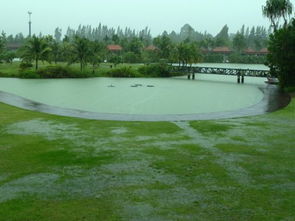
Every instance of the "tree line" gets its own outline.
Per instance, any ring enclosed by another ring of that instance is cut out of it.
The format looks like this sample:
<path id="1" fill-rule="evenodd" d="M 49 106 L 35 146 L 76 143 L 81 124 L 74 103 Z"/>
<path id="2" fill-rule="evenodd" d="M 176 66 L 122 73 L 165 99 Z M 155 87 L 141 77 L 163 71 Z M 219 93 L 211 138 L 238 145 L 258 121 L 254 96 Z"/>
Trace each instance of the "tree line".
<path id="1" fill-rule="evenodd" d="M 151 63 L 158 62 L 161 60 L 165 62 L 177 62 L 181 65 L 186 65 L 195 63 L 200 61 L 201 55 L 197 44 L 195 43 L 184 42 L 177 44 L 172 44 L 171 40 L 166 36 L 162 36 L 155 39 L 154 44 L 158 47 L 151 50 L 144 50 L 140 41 L 136 38 L 131 39 L 127 48 L 120 52 L 113 52 L 108 50 L 105 43 L 98 41 L 92 41 L 86 38 L 80 37 L 76 35 L 71 39 L 65 38 L 62 42 L 58 42 L 51 36 L 46 36 L 42 37 L 32 36 L 18 52 L 21 55 L 22 61 L 28 63 L 35 62 L 35 69 L 37 70 L 39 66 L 39 61 L 46 61 L 50 63 L 65 62 L 69 64 L 78 63 L 80 64 L 80 70 L 82 71 L 87 64 L 91 64 L 94 70 L 101 62 L 107 61 L 115 64 L 116 65 L 120 63 L 134 63 L 131 61 L 145 61 L 145 63 Z"/>
<path id="2" fill-rule="evenodd" d="M 222 46 L 226 46 L 239 53 L 240 54 L 245 49 L 250 48 L 257 50 L 267 47 L 267 43 L 270 30 L 260 26 L 254 27 L 245 27 L 244 24 L 236 34 L 230 34 L 228 26 L 226 24 L 215 37 L 207 32 L 203 33 L 194 30 L 189 24 L 185 24 L 177 34 L 174 30 L 170 34 L 165 31 L 160 35 L 154 38 L 151 35 L 150 29 L 146 27 L 145 29 L 138 31 L 127 28 L 123 29 L 120 27 L 116 28 L 110 28 L 104 25 L 100 24 L 97 27 L 85 26 L 80 25 L 76 30 L 69 27 L 64 34 L 58 26 L 55 30 L 53 35 L 49 36 L 51 46 L 53 41 L 55 42 L 55 46 L 59 46 L 65 50 L 63 42 L 73 42 L 77 36 L 78 37 L 94 42 L 99 42 L 104 45 L 113 44 L 121 45 L 124 50 L 121 58 L 111 58 L 111 60 L 119 60 L 133 63 L 138 62 L 152 62 L 158 59 L 167 59 L 173 61 L 175 61 L 177 51 L 181 51 L 183 54 L 183 49 L 179 50 L 176 47 L 182 47 L 186 44 L 196 46 L 200 51 L 205 50 L 211 50 L 216 47 Z M 3 33 L 1 39 L 8 45 L 23 45 L 29 40 L 22 33 L 7 36 Z M 161 52 L 156 55 L 151 53 L 145 53 L 144 48 L 154 44 Z M 213 56 L 209 57 L 203 55 L 203 61 L 206 62 L 221 62 Z M 10 61 L 12 56 L 17 54 L 7 53 L 4 56 L 2 52 L 2 60 Z M 56 48 L 54 48 L 55 54 L 55 58 L 61 60 L 58 55 Z M 40 33 L 37 38 L 48 38 L 48 36 L 44 36 Z M 187 61 L 182 61 L 182 63 L 187 63 Z"/>
<path id="3" fill-rule="evenodd" d="M 238 30 L 236 34 L 229 34 L 229 29 L 226 24 L 216 36 L 206 33 L 201 33 L 194 30 L 191 26 L 187 24 L 182 27 L 179 33 L 173 31 L 170 33 L 164 32 L 159 36 L 152 38 L 148 27 L 141 31 L 137 32 L 128 28 L 124 30 L 120 28 L 115 29 L 100 25 L 96 28 L 89 26 L 81 26 L 76 30 L 69 28 L 64 36 L 60 28 L 56 28 L 54 35 L 44 36 L 40 34 L 31 38 L 26 38 L 21 34 L 7 36 L 3 31 L 0 37 L 0 62 L 10 62 L 16 57 L 21 57 L 23 62 L 21 65 L 24 67 L 34 62 L 36 70 L 40 61 L 56 62 L 79 63 L 81 72 L 89 64 L 94 68 L 102 62 L 107 61 L 116 64 L 123 62 L 130 63 L 139 63 L 137 62 L 150 63 L 164 61 L 161 63 L 179 63 L 179 65 L 190 65 L 197 62 L 209 60 L 215 62 L 220 60 L 216 59 L 210 60 L 210 56 L 202 54 L 203 49 L 210 51 L 213 47 L 224 46 L 232 48 L 235 52 L 232 61 L 236 60 L 243 61 L 241 54 L 244 49 L 249 48 L 257 50 L 267 46 L 270 52 L 267 57 L 267 65 L 270 67 L 271 75 L 279 77 L 282 87 L 295 87 L 295 65 L 294 67 L 295 53 L 294 43 L 295 41 L 295 19 L 291 17 L 293 10 L 293 6 L 289 0 L 267 0 L 265 4 L 262 8 L 262 12 L 265 17 L 269 18 L 271 25 L 269 29 L 259 26 L 250 28 L 243 26 Z M 123 47 L 123 51 L 115 53 L 108 51 L 106 46 L 110 44 L 118 44 Z M 22 46 L 17 52 L 7 51 L 7 44 L 16 43 L 22 44 Z M 153 45 L 152 50 L 145 50 L 148 45 Z M 259 58 L 254 57 L 254 62 Z"/>

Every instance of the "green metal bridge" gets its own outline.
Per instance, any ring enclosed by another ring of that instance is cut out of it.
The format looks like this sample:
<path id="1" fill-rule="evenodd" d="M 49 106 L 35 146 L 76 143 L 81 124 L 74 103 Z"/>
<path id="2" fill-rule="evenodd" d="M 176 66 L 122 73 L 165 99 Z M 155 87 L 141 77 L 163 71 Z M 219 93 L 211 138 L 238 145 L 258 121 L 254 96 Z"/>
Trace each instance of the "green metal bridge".
<path id="1" fill-rule="evenodd" d="M 210 67 L 187 66 L 181 66 L 171 65 L 170 67 L 172 72 L 177 72 L 190 75 L 191 74 L 199 73 L 204 74 L 211 74 L 222 75 L 241 76 L 261 77 L 265 77 L 269 76 L 270 72 L 269 70 L 262 70 L 246 69 L 230 68 Z"/>

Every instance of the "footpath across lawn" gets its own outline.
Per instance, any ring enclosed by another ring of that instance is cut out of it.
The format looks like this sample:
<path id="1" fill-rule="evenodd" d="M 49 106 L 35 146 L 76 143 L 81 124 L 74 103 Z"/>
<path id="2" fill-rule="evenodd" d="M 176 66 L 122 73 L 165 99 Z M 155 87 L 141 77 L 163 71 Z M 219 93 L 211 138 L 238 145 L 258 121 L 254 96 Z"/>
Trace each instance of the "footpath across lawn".
<path id="1" fill-rule="evenodd" d="M 211 121 L 177 122 L 121 122 L 89 120 L 57 116 L 23 110 L 0 103 L 0 221 L 65 221 L 74 220 L 101 221 L 121 220 L 125 221 L 136 220 L 144 221 L 159 220 L 163 221 L 210 220 L 295 220 L 295 99 L 289 106 L 277 112 L 260 116 Z"/>

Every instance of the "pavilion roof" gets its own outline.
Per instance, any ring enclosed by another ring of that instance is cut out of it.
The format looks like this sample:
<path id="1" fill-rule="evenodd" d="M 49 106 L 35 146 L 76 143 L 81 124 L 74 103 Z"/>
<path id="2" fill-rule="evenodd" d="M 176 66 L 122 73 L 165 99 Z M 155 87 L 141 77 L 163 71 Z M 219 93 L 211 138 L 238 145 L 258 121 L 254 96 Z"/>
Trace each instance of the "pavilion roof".
<path id="1" fill-rule="evenodd" d="M 109 51 L 121 51 L 122 49 L 123 48 L 119 45 L 108 45 L 107 48 Z"/>
<path id="2" fill-rule="evenodd" d="M 21 43 L 20 43 L 9 43 L 6 45 L 7 49 L 14 50 L 18 49 L 23 46 L 22 45 Z"/>
<path id="3" fill-rule="evenodd" d="M 153 45 L 150 45 L 144 49 L 147 51 L 154 51 L 158 49 L 158 48 Z"/>
<path id="4" fill-rule="evenodd" d="M 270 51 L 266 48 L 263 48 L 257 53 L 262 54 L 268 54 L 269 52 Z"/>
<path id="5" fill-rule="evenodd" d="M 210 52 L 210 49 L 209 49 L 202 47 L 201 48 L 201 52 L 206 53 Z"/>
<path id="6" fill-rule="evenodd" d="M 212 52 L 217 53 L 228 53 L 232 52 L 231 48 L 230 50 L 229 47 L 224 46 L 222 47 L 217 47 L 212 50 Z"/>
<path id="7" fill-rule="evenodd" d="M 253 48 L 248 48 L 243 51 L 245 54 L 257 54 L 257 51 L 252 49 Z"/>

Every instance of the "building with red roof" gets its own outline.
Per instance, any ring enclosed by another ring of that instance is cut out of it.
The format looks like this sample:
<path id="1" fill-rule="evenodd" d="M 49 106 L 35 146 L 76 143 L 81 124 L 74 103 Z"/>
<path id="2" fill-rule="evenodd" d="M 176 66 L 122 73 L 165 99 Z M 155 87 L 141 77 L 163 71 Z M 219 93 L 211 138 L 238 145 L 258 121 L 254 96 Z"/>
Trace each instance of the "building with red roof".
<path id="1" fill-rule="evenodd" d="M 223 46 L 224 47 L 217 47 L 212 50 L 212 53 L 224 54 L 228 54 L 232 53 L 232 50 L 227 47 Z"/>
<path id="2" fill-rule="evenodd" d="M 257 51 L 250 48 L 248 48 L 244 50 L 243 53 L 243 54 L 248 55 L 257 55 Z"/>
<path id="3" fill-rule="evenodd" d="M 22 44 L 20 43 L 8 43 L 6 47 L 7 47 L 8 50 L 17 50 L 22 47 Z"/>
<path id="4" fill-rule="evenodd" d="M 208 54 L 210 51 L 211 50 L 203 47 L 200 48 L 200 49 L 203 54 Z"/>
<path id="5" fill-rule="evenodd" d="M 269 54 L 269 52 L 267 48 L 262 48 L 261 50 L 256 53 L 259 55 L 265 55 Z"/>
<path id="6" fill-rule="evenodd" d="M 109 51 L 114 52 L 122 51 L 122 47 L 119 45 L 108 45 L 107 48 Z"/>
<path id="7" fill-rule="evenodd" d="M 262 55 L 260 56 L 264 55 L 267 55 L 269 52 L 267 48 L 264 48 L 258 51 L 254 50 L 250 48 L 249 48 L 243 51 L 244 56 L 245 55 Z"/>
<path id="8" fill-rule="evenodd" d="M 150 51 L 155 51 L 159 49 L 153 45 L 151 45 L 147 47 L 143 50 Z"/>

